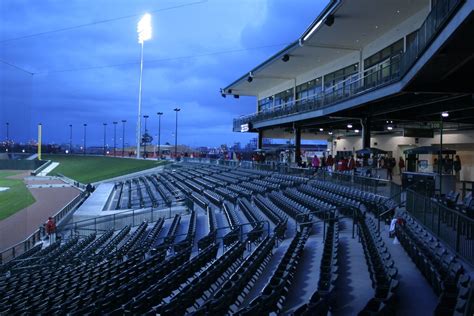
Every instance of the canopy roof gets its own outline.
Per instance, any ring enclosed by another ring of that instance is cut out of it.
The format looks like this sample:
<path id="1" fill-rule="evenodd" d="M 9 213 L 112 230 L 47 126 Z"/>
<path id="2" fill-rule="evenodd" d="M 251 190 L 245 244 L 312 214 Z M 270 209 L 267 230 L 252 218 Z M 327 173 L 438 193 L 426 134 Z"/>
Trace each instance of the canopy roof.
<path id="1" fill-rule="evenodd" d="M 300 37 L 283 49 L 220 91 L 223 95 L 256 95 L 286 81 L 293 80 L 298 76 L 311 70 L 318 66 L 328 64 L 350 53 L 357 52 L 388 32 L 407 19 L 429 5 L 429 0 L 376 0 L 332 0 Z M 282 59 L 287 54 L 288 59 Z M 250 76 L 253 80 L 248 80 Z"/>

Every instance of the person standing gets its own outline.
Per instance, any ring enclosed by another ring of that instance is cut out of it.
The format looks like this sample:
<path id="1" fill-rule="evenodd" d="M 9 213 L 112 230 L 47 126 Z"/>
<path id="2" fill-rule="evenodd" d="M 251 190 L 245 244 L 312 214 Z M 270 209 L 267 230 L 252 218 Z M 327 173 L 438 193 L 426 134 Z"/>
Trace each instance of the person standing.
<path id="1" fill-rule="evenodd" d="M 453 163 L 453 167 L 455 172 L 456 180 L 458 183 L 460 180 L 460 172 L 462 167 L 461 162 L 459 155 L 456 155 Z"/>
<path id="2" fill-rule="evenodd" d="M 46 233 L 48 234 L 49 238 L 50 244 L 54 243 L 56 238 L 56 224 L 53 217 L 49 217 L 47 222 L 46 225 Z"/>
<path id="3" fill-rule="evenodd" d="M 317 173 L 320 165 L 320 159 L 316 156 L 318 155 L 314 155 L 313 159 L 312 160 L 312 166 L 315 170 Z"/>
<path id="4" fill-rule="evenodd" d="M 326 165 L 328 169 L 328 171 L 332 171 L 334 163 L 334 159 L 333 159 L 332 155 L 329 155 L 326 161 Z"/>
<path id="5" fill-rule="evenodd" d="M 351 155 L 349 158 L 349 159 L 347 163 L 348 170 L 352 170 L 351 171 L 356 169 L 356 166 L 355 161 L 353 156 Z"/>
<path id="6" fill-rule="evenodd" d="M 404 160 L 400 155 L 398 165 L 399 166 L 400 176 L 403 172 L 404 170 L 405 172 L 405 162 Z"/>

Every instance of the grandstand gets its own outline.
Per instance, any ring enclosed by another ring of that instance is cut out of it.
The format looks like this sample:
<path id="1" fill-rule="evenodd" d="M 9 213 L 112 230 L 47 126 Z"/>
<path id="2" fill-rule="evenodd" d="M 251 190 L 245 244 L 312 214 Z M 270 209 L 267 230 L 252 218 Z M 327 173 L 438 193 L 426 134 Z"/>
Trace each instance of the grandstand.
<path id="1" fill-rule="evenodd" d="M 161 171 L 139 176 L 128 181 L 112 183 L 111 205 L 125 205 L 133 210 L 60 225 L 59 229 L 62 239 L 51 244 L 41 242 L 1 265 L 0 289 L 4 294 L 0 302 L 0 314 L 46 313 L 69 314 L 142 314 L 146 313 L 207 315 L 226 314 L 250 315 L 271 313 L 301 315 L 406 314 L 471 315 L 474 291 L 473 274 L 473 252 L 459 252 L 422 225 L 403 203 L 385 196 L 360 190 L 331 178 L 325 178 L 321 175 L 308 177 L 212 163 L 183 162 L 166 167 Z M 394 245 L 388 234 L 383 215 L 395 210 L 405 219 L 406 224 L 396 226 L 400 244 Z M 472 246 L 473 222 L 461 228 L 456 226 L 463 242 Z M 175 212 L 166 212 L 179 203 L 186 206 Z M 445 217 L 439 219 L 442 225 L 450 225 L 451 218 Z"/>
<path id="2" fill-rule="evenodd" d="M 249 95 L 258 97 L 258 112 L 234 119 L 234 131 L 258 133 L 258 150 L 263 148 L 263 138 L 295 138 L 295 151 L 290 166 L 247 161 L 185 157 L 160 168 L 122 176 L 98 183 L 94 193 L 83 192 L 55 216 L 58 227 L 56 241 L 50 241 L 41 228 L 21 244 L 0 253 L 0 315 L 124 315 L 430 315 L 470 316 L 474 314 L 474 207 L 472 193 L 427 194 L 425 181 L 414 180 L 403 186 L 387 180 L 357 175 L 354 171 L 316 170 L 295 166 L 301 147 L 301 139 L 330 138 L 331 152 L 350 151 L 360 144 L 362 148 L 370 148 L 376 139 L 382 146 L 391 146 L 405 129 L 433 129 L 442 110 L 453 113 L 445 123 L 457 144 L 470 137 L 474 126 L 472 119 L 473 102 L 469 71 L 472 67 L 472 38 L 474 17 L 472 0 L 401 1 L 331 0 L 328 6 L 297 41 L 222 90 L 222 95 Z M 345 127 L 351 123 L 362 130 L 360 134 Z M 388 131 L 386 124 L 393 119 L 398 125 Z M 393 238 L 389 233 L 392 219 L 396 219 Z M 462 177 L 468 177 L 473 167 L 468 165 Z"/>

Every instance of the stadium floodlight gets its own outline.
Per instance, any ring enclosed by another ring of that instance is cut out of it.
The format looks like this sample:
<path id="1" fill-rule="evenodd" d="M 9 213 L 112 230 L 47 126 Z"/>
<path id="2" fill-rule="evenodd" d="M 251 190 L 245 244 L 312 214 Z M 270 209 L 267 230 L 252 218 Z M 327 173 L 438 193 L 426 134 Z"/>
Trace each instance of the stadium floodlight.
<path id="1" fill-rule="evenodd" d="M 146 13 L 137 24 L 138 42 L 138 43 L 142 44 L 146 41 L 152 38 L 151 14 Z"/>
<path id="2" fill-rule="evenodd" d="M 347 128 L 351 129 L 353 127 L 352 124 L 347 124 Z"/>
<path id="3" fill-rule="evenodd" d="M 143 64 L 143 59 L 144 41 L 151 39 L 152 33 L 151 18 L 150 14 L 146 13 L 137 24 L 138 39 L 138 43 L 141 44 L 140 74 L 139 87 L 138 110 L 137 120 L 136 139 L 137 144 L 136 145 L 136 158 L 139 159 L 140 157 L 140 152 L 141 130 L 141 112 L 142 90 L 142 86 Z"/>
<path id="4" fill-rule="evenodd" d="M 449 113 L 445 111 L 441 113 L 441 115 L 444 119 L 445 118 L 449 117 Z"/>
<path id="5" fill-rule="evenodd" d="M 176 115 L 175 132 L 175 159 L 177 159 L 177 143 L 178 127 L 178 113 L 181 109 L 177 107 L 177 108 L 174 109 L 175 113 L 176 111 Z"/>

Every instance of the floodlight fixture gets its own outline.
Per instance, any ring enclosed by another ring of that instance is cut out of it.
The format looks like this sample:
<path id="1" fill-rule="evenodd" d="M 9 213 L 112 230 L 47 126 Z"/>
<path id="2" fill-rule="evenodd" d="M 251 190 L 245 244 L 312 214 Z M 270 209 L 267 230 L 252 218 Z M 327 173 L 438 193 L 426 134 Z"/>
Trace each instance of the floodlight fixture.
<path id="1" fill-rule="evenodd" d="M 146 13 L 137 24 L 138 42 L 138 43 L 142 44 L 146 41 L 152 38 L 151 14 Z"/>

